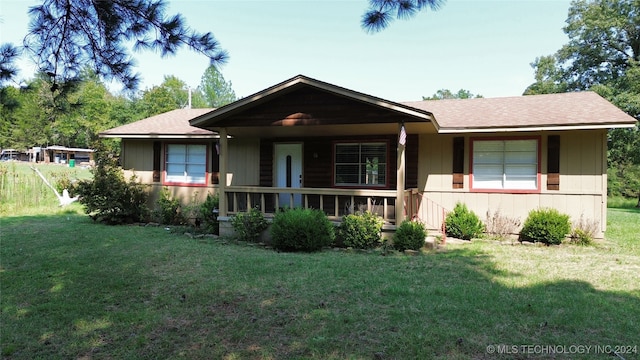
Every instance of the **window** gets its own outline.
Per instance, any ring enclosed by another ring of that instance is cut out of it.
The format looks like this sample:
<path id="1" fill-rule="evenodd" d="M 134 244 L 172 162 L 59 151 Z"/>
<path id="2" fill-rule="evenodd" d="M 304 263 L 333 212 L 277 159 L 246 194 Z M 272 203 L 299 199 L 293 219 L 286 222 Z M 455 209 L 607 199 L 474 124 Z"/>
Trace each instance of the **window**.
<path id="1" fill-rule="evenodd" d="M 369 143 L 339 143 L 335 144 L 335 171 L 334 184 L 338 186 L 370 186 L 374 187 L 386 186 L 387 176 L 387 143 L 383 142 L 373 142 Z"/>
<path id="2" fill-rule="evenodd" d="M 495 190 L 538 191 L 539 179 L 538 153 L 539 139 L 505 140 L 496 140 L 472 139 L 472 189 Z"/>
<path id="3" fill-rule="evenodd" d="M 170 183 L 195 184 L 206 184 L 206 152 L 207 148 L 206 145 L 196 144 L 192 145 L 180 144 L 168 144 L 166 147 L 166 164 L 165 169 L 166 173 L 165 182 Z"/>

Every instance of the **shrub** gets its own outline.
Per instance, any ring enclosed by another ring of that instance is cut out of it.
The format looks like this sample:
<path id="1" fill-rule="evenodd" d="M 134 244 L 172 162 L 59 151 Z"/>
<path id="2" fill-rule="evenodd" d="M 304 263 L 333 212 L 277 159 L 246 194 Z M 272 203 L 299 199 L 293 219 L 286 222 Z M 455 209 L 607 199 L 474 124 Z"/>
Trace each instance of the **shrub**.
<path id="1" fill-rule="evenodd" d="M 596 221 L 584 218 L 582 215 L 579 220 L 573 224 L 570 236 L 572 243 L 580 245 L 589 245 L 594 241 L 595 236 L 599 229 L 599 223 Z"/>
<path id="2" fill-rule="evenodd" d="M 503 215 L 497 209 L 493 214 L 489 211 L 487 211 L 486 228 L 487 233 L 491 234 L 495 237 L 500 240 L 505 240 L 511 235 L 516 233 L 521 225 L 521 221 L 517 218 L 513 218 Z"/>
<path id="3" fill-rule="evenodd" d="M 396 230 L 393 238 L 394 248 L 400 251 L 409 250 L 419 250 L 424 246 L 427 233 L 425 226 L 420 222 L 416 221 L 404 220 Z"/>
<path id="4" fill-rule="evenodd" d="M 344 216 L 338 234 L 344 245 L 350 247 L 361 249 L 368 249 L 376 247 L 381 244 L 381 231 L 383 224 L 383 219 L 377 215 L 367 211 L 360 213 L 351 214 Z"/>
<path id="5" fill-rule="evenodd" d="M 568 215 L 562 214 L 555 209 L 537 209 L 530 212 L 525 222 L 521 232 L 521 236 L 522 240 L 537 242 L 541 242 L 547 244 L 560 244 L 565 237 L 571 230 L 571 228 Z"/>
<path id="6" fill-rule="evenodd" d="M 233 229 L 234 229 L 237 237 L 242 241 L 255 242 L 259 240 L 261 234 L 268 226 L 268 224 L 260 210 L 257 208 L 252 208 L 247 212 L 243 213 L 239 213 L 232 217 L 231 221 Z"/>
<path id="7" fill-rule="evenodd" d="M 148 196 L 142 185 L 136 182 L 133 175 L 127 182 L 121 170 L 117 165 L 117 160 L 102 151 L 96 151 L 96 167 L 92 169 L 93 179 L 80 181 L 76 187 L 76 194 L 80 196 L 79 202 L 85 207 L 85 212 L 92 215 L 93 220 L 110 224 L 119 224 L 137 222 L 146 220 L 149 212 L 146 204 Z"/>
<path id="8" fill-rule="evenodd" d="M 214 210 L 218 211 L 219 203 L 219 196 L 208 193 L 205 201 L 201 204 L 200 209 L 200 217 L 203 221 L 203 223 L 205 230 L 210 231 L 215 234 L 219 234 L 219 225 L 217 217 L 218 215 Z"/>
<path id="9" fill-rule="evenodd" d="M 52 172 L 50 175 L 53 180 L 55 189 L 61 194 L 63 193 L 63 190 L 67 189 L 70 197 L 75 197 L 75 184 L 69 173 L 70 172 Z"/>
<path id="10" fill-rule="evenodd" d="M 466 205 L 461 203 L 457 203 L 453 212 L 448 213 L 445 220 L 446 232 L 447 235 L 457 238 L 467 240 L 480 236 L 484 230 L 484 225 L 479 218 L 473 211 L 469 211 Z"/>
<path id="11" fill-rule="evenodd" d="M 316 251 L 332 244 L 335 238 L 335 233 L 334 226 L 323 212 L 317 209 L 306 209 L 296 208 L 278 212 L 275 215 L 271 229 L 272 244 L 274 248 L 286 251 Z"/>
<path id="12" fill-rule="evenodd" d="M 154 216 L 158 222 L 163 224 L 174 225 L 178 225 L 185 224 L 186 220 L 181 212 L 180 204 L 177 199 L 172 199 L 171 194 L 168 188 L 163 188 L 160 194 L 159 198 L 156 203 L 157 208 L 154 211 Z"/>

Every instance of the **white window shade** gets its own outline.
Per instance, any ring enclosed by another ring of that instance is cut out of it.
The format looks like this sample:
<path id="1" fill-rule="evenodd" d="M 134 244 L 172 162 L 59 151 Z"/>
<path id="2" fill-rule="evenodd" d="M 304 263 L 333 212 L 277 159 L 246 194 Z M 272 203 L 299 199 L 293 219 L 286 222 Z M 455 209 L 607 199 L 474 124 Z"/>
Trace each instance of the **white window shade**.
<path id="1" fill-rule="evenodd" d="M 207 149 L 206 145 L 196 144 L 197 145 L 174 144 L 167 145 L 166 164 L 165 168 L 166 172 L 165 182 L 172 183 L 199 184 L 206 184 L 206 153 Z"/>
<path id="2" fill-rule="evenodd" d="M 499 190 L 538 190 L 538 140 L 534 139 L 524 140 L 473 140 L 473 189 Z"/>

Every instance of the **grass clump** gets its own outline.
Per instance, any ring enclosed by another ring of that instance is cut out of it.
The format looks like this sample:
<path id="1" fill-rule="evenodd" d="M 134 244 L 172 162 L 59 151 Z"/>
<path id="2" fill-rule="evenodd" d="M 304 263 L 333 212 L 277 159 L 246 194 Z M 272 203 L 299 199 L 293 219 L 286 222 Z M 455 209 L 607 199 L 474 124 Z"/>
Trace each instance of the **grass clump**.
<path id="1" fill-rule="evenodd" d="M 522 240 L 544 243 L 548 245 L 560 244 L 564 240 L 566 235 L 570 233 L 571 227 L 568 215 L 562 214 L 556 209 L 547 208 L 543 209 L 532 210 L 525 221 L 521 233 Z"/>
<path id="2" fill-rule="evenodd" d="M 379 216 L 366 210 L 365 212 L 352 214 L 344 216 L 337 235 L 345 246 L 360 249 L 369 249 L 377 247 L 381 244 L 381 231 L 383 224 L 383 219 Z"/>
<path id="3" fill-rule="evenodd" d="M 487 211 L 486 226 L 486 232 L 497 239 L 502 241 L 508 239 L 512 235 L 517 233 L 521 225 L 519 218 L 514 218 L 504 215 L 498 210 L 494 211 L 496 212 Z"/>
<path id="4" fill-rule="evenodd" d="M 419 250 L 424 246 L 427 233 L 425 226 L 420 222 L 416 221 L 404 220 L 397 229 L 393 239 L 394 248 L 399 251 L 410 250 Z"/>
<path id="5" fill-rule="evenodd" d="M 594 220 L 584 218 L 582 215 L 579 220 L 573 223 L 573 225 L 570 236 L 571 242 L 575 244 L 580 245 L 587 246 L 592 244 L 597 233 L 599 229 L 599 223 Z"/>
<path id="6" fill-rule="evenodd" d="M 250 242 L 256 242 L 260 239 L 261 233 L 269 226 L 261 211 L 257 208 L 252 208 L 247 212 L 239 213 L 232 217 L 231 222 L 236 235 L 240 240 Z"/>
<path id="7" fill-rule="evenodd" d="M 457 203 L 453 212 L 448 213 L 445 220 L 446 232 L 447 236 L 451 236 L 457 238 L 467 240 L 478 237 L 484 232 L 484 225 L 477 215 L 472 211 L 470 211 L 464 203 Z"/>
<path id="8" fill-rule="evenodd" d="M 319 250 L 326 246 L 331 245 L 335 239 L 335 234 L 334 225 L 330 222 L 325 213 L 317 209 L 309 209 L 295 208 L 276 213 L 271 229 L 272 245 L 277 249 L 285 251 L 303 251 L 310 252 Z"/>

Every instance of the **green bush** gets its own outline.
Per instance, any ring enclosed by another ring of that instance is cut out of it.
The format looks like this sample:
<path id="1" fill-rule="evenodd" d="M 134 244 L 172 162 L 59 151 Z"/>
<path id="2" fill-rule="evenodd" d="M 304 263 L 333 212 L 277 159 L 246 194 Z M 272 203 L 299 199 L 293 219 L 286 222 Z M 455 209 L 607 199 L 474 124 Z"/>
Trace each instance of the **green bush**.
<path id="1" fill-rule="evenodd" d="M 219 198 L 218 194 L 213 195 L 208 193 L 205 201 L 201 204 L 200 208 L 200 212 L 199 216 L 203 221 L 204 229 L 215 234 L 219 234 L 219 225 L 217 217 L 219 215 L 214 210 L 218 211 L 219 203 Z"/>
<path id="2" fill-rule="evenodd" d="M 555 209 L 537 209 L 530 212 L 521 231 L 521 239 L 526 241 L 541 242 L 547 244 L 560 244 L 566 236 L 571 231 L 571 227 L 568 215 L 562 214 Z"/>
<path id="3" fill-rule="evenodd" d="M 268 224 L 260 210 L 256 207 L 251 209 L 247 212 L 243 213 L 239 213 L 232 217 L 231 222 L 236 235 L 241 241 L 256 242 L 259 240 L 261 234 L 268 226 Z"/>
<path id="4" fill-rule="evenodd" d="M 416 221 L 404 220 L 396 230 L 393 239 L 394 248 L 399 251 L 410 250 L 419 250 L 424 246 L 427 233 L 425 226 L 420 222 Z"/>
<path id="5" fill-rule="evenodd" d="M 186 220 L 181 212 L 180 204 L 178 200 L 171 197 L 171 194 L 168 188 L 163 188 L 156 203 L 156 208 L 153 213 L 157 221 L 163 224 L 172 225 L 181 225 L 186 223 Z"/>
<path id="6" fill-rule="evenodd" d="M 277 212 L 274 218 L 271 228 L 272 245 L 277 249 L 287 251 L 316 251 L 332 244 L 335 239 L 335 234 L 334 225 L 330 222 L 325 213 L 317 209 L 306 209 L 296 208 L 283 211 Z"/>
<path id="7" fill-rule="evenodd" d="M 381 231 L 383 224 L 383 219 L 377 215 L 367 211 L 367 212 L 351 214 L 344 216 L 337 235 L 345 246 L 361 249 L 368 249 L 378 247 L 381 243 Z"/>
<path id="8" fill-rule="evenodd" d="M 479 218 L 473 211 L 469 211 L 466 205 L 461 203 L 457 203 L 453 212 L 448 213 L 445 220 L 446 231 L 446 235 L 457 238 L 467 240 L 478 237 L 483 233 L 485 226 Z"/>
<path id="9" fill-rule="evenodd" d="M 96 167 L 92 169 L 93 179 L 80 181 L 75 188 L 76 194 L 80 196 L 79 202 L 84 206 L 86 212 L 96 221 L 112 224 L 119 224 L 146 221 L 149 213 L 148 207 L 146 206 L 148 195 L 143 186 L 135 181 L 134 175 L 126 182 L 121 169 L 117 165 L 117 160 L 101 151 L 96 151 Z"/>

